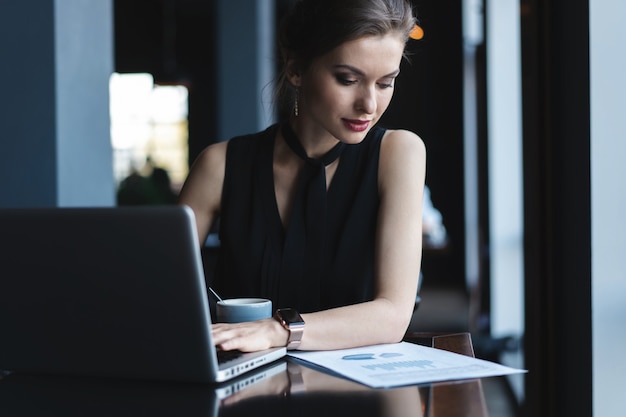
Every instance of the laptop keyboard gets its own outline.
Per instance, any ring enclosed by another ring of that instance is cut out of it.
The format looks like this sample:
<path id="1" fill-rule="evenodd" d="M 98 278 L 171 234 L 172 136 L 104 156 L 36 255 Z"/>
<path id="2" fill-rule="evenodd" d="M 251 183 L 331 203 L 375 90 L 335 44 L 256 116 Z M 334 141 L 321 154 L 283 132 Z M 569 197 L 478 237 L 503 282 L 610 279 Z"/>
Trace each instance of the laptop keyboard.
<path id="1" fill-rule="evenodd" d="M 217 354 L 218 363 L 221 364 L 234 360 L 242 356 L 244 354 L 240 351 L 236 350 L 232 350 L 228 351 L 219 350 L 218 349 Z"/>

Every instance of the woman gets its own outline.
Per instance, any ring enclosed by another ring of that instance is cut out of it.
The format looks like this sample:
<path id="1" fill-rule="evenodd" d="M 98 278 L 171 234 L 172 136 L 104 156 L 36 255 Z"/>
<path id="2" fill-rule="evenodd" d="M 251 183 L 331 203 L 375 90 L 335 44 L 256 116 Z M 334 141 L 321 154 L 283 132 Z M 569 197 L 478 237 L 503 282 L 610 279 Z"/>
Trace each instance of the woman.
<path id="1" fill-rule="evenodd" d="M 198 157 L 181 192 L 179 202 L 194 209 L 201 244 L 219 216 L 221 245 L 214 286 L 223 297 L 261 296 L 272 299 L 274 307 L 289 308 L 300 313 L 305 326 L 287 326 L 285 316 L 248 323 L 213 325 L 215 345 L 224 350 L 254 351 L 280 345 L 307 350 L 335 349 L 400 341 L 409 325 L 414 305 L 421 260 L 421 208 L 425 171 L 425 151 L 423 143 L 415 134 L 404 130 L 386 130 L 375 125 L 390 103 L 408 35 L 416 28 L 409 0 L 299 0 L 285 18 L 279 36 L 285 64 L 278 89 L 280 102 L 290 108 L 286 118 L 264 131 L 211 145 Z"/>

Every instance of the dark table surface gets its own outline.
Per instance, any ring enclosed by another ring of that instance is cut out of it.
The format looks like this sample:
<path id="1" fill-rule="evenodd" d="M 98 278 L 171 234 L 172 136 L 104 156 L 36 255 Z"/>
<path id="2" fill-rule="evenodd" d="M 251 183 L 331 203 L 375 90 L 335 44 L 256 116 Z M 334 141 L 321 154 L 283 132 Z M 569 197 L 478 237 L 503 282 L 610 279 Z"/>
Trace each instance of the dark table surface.
<path id="1" fill-rule="evenodd" d="M 0 378 L 0 407 L 2 416 L 149 416 L 153 417 L 164 416 L 319 416 L 323 417 L 342 416 L 388 416 L 487 416 L 486 403 L 480 379 L 382 389 L 373 389 L 349 380 L 288 359 L 284 359 L 248 375 L 232 383 L 216 385 L 152 382 L 94 378 L 12 374 Z M 466 354 L 473 354 L 471 342 L 466 334 L 442 336 L 431 335 L 409 338 L 410 340 Z M 227 395 L 223 391 L 236 391 Z"/>

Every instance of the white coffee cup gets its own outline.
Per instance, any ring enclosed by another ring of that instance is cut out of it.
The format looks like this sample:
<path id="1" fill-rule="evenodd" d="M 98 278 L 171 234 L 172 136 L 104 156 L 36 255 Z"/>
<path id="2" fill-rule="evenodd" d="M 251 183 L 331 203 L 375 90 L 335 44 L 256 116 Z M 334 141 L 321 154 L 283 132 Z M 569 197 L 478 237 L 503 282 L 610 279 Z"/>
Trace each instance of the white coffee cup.
<path id="1" fill-rule="evenodd" d="M 232 299 L 225 299 L 217 302 L 216 307 L 216 316 L 217 322 L 226 323 L 233 323 L 253 321 L 272 317 L 272 303 L 270 299 L 256 298 L 234 298 Z"/>

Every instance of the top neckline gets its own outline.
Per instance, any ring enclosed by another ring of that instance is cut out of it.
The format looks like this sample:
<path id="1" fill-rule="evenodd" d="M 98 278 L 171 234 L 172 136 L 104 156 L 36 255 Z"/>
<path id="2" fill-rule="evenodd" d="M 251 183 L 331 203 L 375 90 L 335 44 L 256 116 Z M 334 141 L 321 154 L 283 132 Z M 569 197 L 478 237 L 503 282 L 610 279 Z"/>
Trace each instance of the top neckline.
<path id="1" fill-rule="evenodd" d="M 343 151 L 346 144 L 342 142 L 339 142 L 325 154 L 319 158 L 313 158 L 309 157 L 296 134 L 289 123 L 287 121 L 281 125 L 281 132 L 285 141 L 291 150 L 302 159 L 309 164 L 316 165 L 322 164 L 327 166 L 337 160 Z"/>

